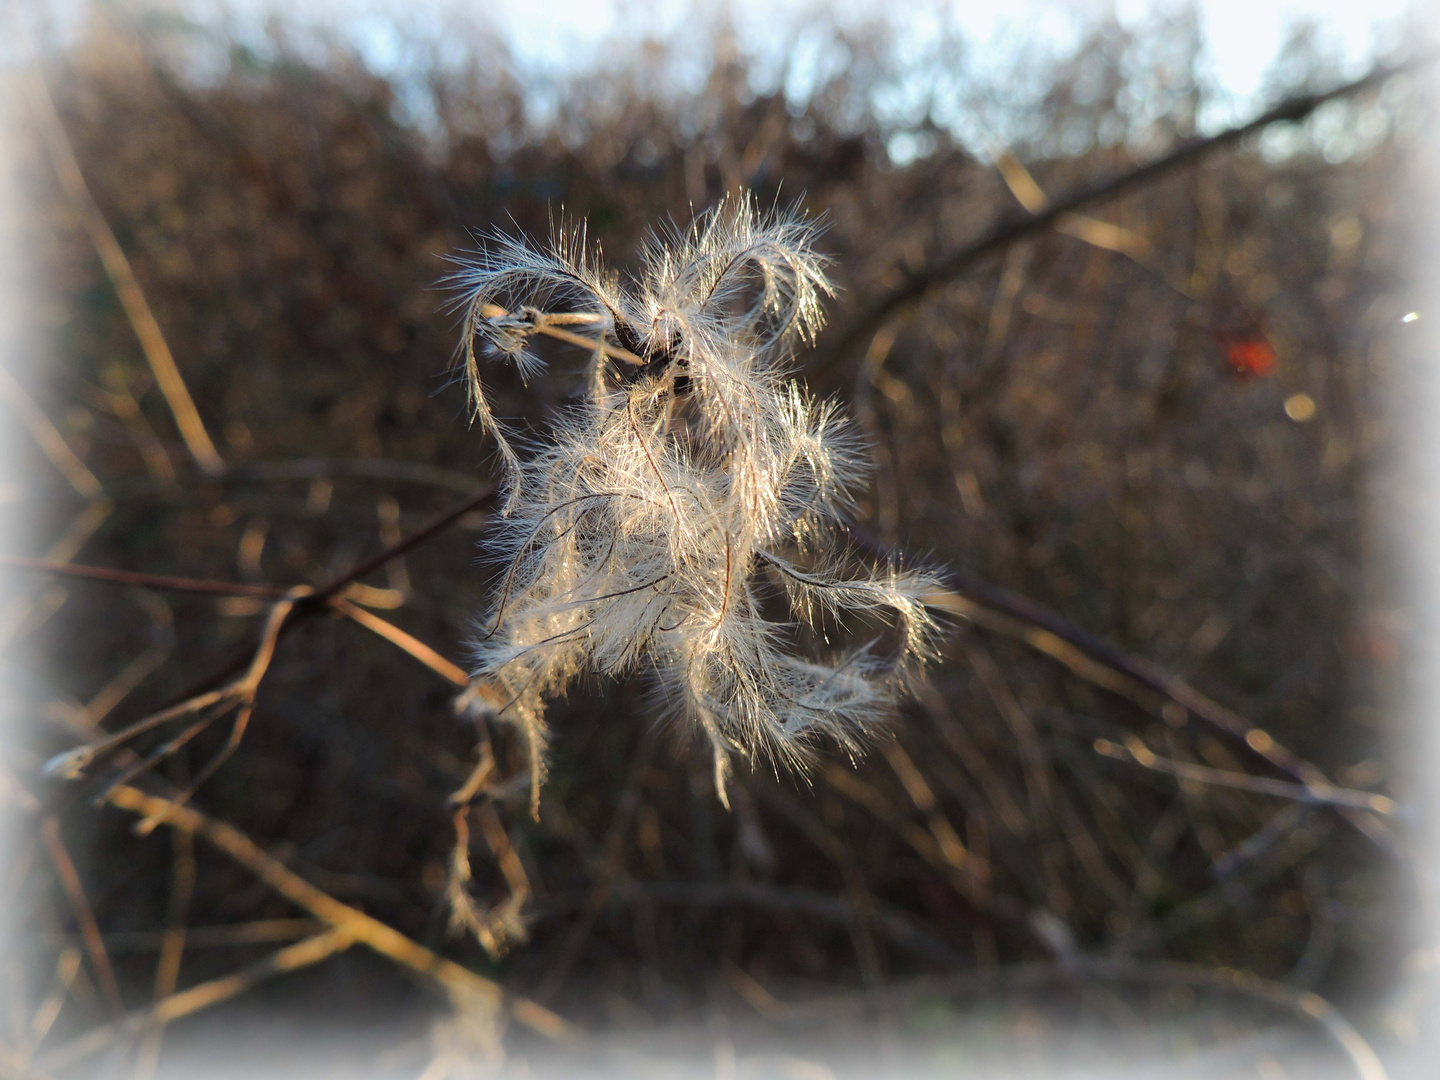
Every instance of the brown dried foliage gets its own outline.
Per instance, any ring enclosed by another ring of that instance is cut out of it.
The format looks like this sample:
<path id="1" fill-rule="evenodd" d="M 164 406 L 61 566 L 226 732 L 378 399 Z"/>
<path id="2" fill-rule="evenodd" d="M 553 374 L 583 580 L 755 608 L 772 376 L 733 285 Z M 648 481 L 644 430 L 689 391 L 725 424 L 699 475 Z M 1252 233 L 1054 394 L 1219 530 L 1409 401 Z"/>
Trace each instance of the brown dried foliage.
<path id="1" fill-rule="evenodd" d="M 634 73 L 575 87 L 556 123 L 523 121 L 524 86 L 483 70 L 436 84 L 440 135 L 428 140 L 397 119 L 396 88 L 342 56 L 316 67 L 287 56 L 193 86 L 172 71 L 161 41 L 123 33 L 96 36 L 46 68 L 58 113 L 97 206 L 127 258 L 229 471 L 210 478 L 190 463 L 131 326 L 33 130 L 16 162 L 38 209 L 25 238 L 46 276 L 56 376 L 31 391 L 102 492 L 84 510 L 41 463 L 25 476 L 24 516 L 42 506 L 48 532 L 31 555 L 177 577 L 320 587 L 487 482 L 487 462 L 444 375 L 455 337 L 436 284 L 451 253 L 493 223 L 541 234 L 561 204 L 623 261 L 647 226 L 742 187 L 824 211 L 841 292 L 810 383 L 850 401 L 877 458 L 861 543 L 900 547 L 1017 594 L 1188 681 L 1258 726 L 1245 744 L 999 609 L 972 606 L 891 744 L 856 764 L 833 760 L 809 787 L 761 773 L 738 778 L 733 814 L 715 805 L 703 753 L 650 732 L 642 685 L 592 685 L 554 710 L 555 756 L 539 823 L 528 821 L 514 742 L 461 726 L 451 710 L 453 664 L 491 580 L 479 511 L 371 574 L 276 645 L 237 752 L 167 824 L 201 837 L 215 820 L 332 902 L 592 1028 L 692 1019 L 724 984 L 769 1019 L 822 989 L 877 988 L 923 974 L 1099 956 L 1156 983 L 1361 993 L 1384 980 L 1405 840 L 1389 817 L 1239 778 L 1332 783 L 1396 795 L 1380 723 L 1396 647 L 1366 544 L 1367 491 L 1385 441 L 1377 383 L 1394 341 L 1401 234 L 1394 134 L 1336 165 L 1309 149 L 1276 163 L 1245 142 L 976 263 L 862 340 L 845 340 L 846 318 L 1017 207 L 1129 168 L 1188 125 L 1185 73 L 1170 75 L 1175 104 L 1145 150 L 1060 137 L 1105 131 L 1120 91 L 1115 40 L 1099 35 L 1056 80 L 1036 137 L 994 169 L 931 129 L 934 151 L 901 168 L 888 159 L 882 122 L 852 107 L 866 92 L 864 55 L 802 108 L 748 90 L 744 64 L 719 60 L 700 94 L 661 100 Z M 217 850 L 196 844 L 186 877 L 166 831 L 137 840 L 128 817 L 87 804 L 117 773 L 69 788 L 30 776 L 47 755 L 214 687 L 195 680 L 254 649 L 267 598 L 131 591 L 108 583 L 26 577 L 11 585 L 10 665 L 33 670 L 6 781 L 70 868 L 23 860 L 11 876 L 43 969 L 57 964 L 73 997 L 45 1047 L 98 1025 L 137 1037 L 174 1009 L 176 978 L 155 979 L 156 953 L 217 1002 L 274 974 L 321 962 L 346 978 L 308 984 L 350 1009 L 371 994 L 418 1025 L 413 990 L 347 949 L 354 925 L 295 920 L 296 908 Z M 227 736 L 207 727 L 119 798 L 131 810 L 188 787 Z M 567 391 L 564 374 L 526 386 L 494 375 L 497 410 L 542 428 Z M 1240 378 L 1225 354 L 1235 336 L 1267 341 L 1278 361 L 1271 377 Z M 437 1031 L 436 1063 L 498 1052 L 463 1022 Z M 459 921 L 491 932 L 492 955 L 445 930 L 457 886 L 476 904 Z M 128 1008 L 157 993 L 153 1012 L 115 1021 L 94 984 L 112 971 Z M 1070 93 L 1085 64 L 1109 73 L 1099 96 Z M 1289 418 L 1283 403 L 1303 392 L 1317 408 L 1307 424 Z M 1300 775 L 1275 769 L 1277 743 L 1300 755 Z M 1253 971 L 1245 985 L 1176 973 Z M 306 938 L 278 954 L 258 928 Z M 84 888 L 85 912 L 65 906 L 61 881 Z M 142 757 L 178 731 L 171 727 L 133 746 Z"/>

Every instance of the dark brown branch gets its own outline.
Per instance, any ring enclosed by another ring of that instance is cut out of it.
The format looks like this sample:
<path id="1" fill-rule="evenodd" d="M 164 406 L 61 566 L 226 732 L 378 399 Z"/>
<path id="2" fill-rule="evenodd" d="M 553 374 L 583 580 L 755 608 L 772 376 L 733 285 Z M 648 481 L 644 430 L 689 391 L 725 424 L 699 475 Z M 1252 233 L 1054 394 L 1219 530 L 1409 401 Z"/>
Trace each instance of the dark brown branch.
<path id="1" fill-rule="evenodd" d="M 1049 636 L 1079 652 L 1082 656 L 1173 703 L 1210 726 L 1240 740 L 1272 765 L 1303 783 L 1315 782 L 1318 770 L 1284 748 L 1245 718 L 1200 693 L 1182 680 L 1148 660 L 1125 651 L 1072 624 L 1054 612 L 1025 597 L 996 586 L 968 578 L 947 570 L 946 581 L 961 597 Z M 1045 647 L 1050 642 L 1031 633 L 1024 635 L 1028 643 L 1064 661 L 1060 650 Z"/>
<path id="2" fill-rule="evenodd" d="M 945 569 L 946 594 L 927 599 L 927 603 L 1019 638 L 1031 647 L 1057 660 L 1084 679 L 1150 707 L 1158 704 L 1162 715 L 1178 721 L 1190 716 L 1244 744 L 1253 753 L 1317 794 L 1317 803 L 1338 789 L 1317 767 L 1279 744 L 1271 735 L 1152 662 L 1125 651 L 1072 624 L 1054 612 L 1015 592 Z M 1361 832 L 1384 849 L 1393 850 L 1394 842 L 1369 811 L 1347 806 L 1335 808 Z M 850 531 L 858 549 L 880 559 L 894 558 L 894 553 L 860 528 Z"/>
<path id="3" fill-rule="evenodd" d="M 232 466 L 224 477 L 227 482 L 266 482 L 320 478 L 370 480 L 426 485 L 449 489 L 463 496 L 489 490 L 488 485 L 465 472 L 417 461 L 384 459 L 344 459 L 306 458 L 302 459 L 244 463 Z"/>
<path id="4" fill-rule="evenodd" d="M 281 637 L 315 613 L 331 608 L 329 602 L 347 587 L 380 568 L 390 561 L 432 539 L 468 513 L 481 507 L 494 496 L 494 487 L 488 487 L 439 515 L 425 525 L 384 549 L 376 555 L 327 583 L 296 602 L 294 613 L 280 628 Z M 251 662 L 254 649 L 248 649 L 238 654 L 216 671 L 187 688 L 175 701 L 182 701 L 219 686 Z"/>
<path id="5" fill-rule="evenodd" d="M 1113 199 L 1235 143 L 1276 122 L 1299 122 L 1327 103 L 1352 96 L 1378 86 L 1400 74 L 1410 73 L 1436 60 L 1435 54 L 1427 54 L 1398 64 L 1379 67 L 1363 77 L 1327 91 L 1290 98 L 1248 122 L 1211 136 L 1188 139 L 1164 156 L 1109 179 L 1092 184 L 1052 201 L 1040 213 L 1008 216 L 967 245 L 925 268 L 909 273 L 901 284 L 875 301 L 838 333 L 835 339 L 811 365 L 811 371 L 826 371 L 855 345 L 868 339 L 893 314 L 926 296 L 931 290 L 956 278 L 979 258 L 1004 248 L 1018 240 L 1050 229 L 1063 216 L 1088 206 Z"/>
<path id="6" fill-rule="evenodd" d="M 350 585 L 360 580 L 400 556 L 431 539 L 452 525 L 465 515 L 488 502 L 494 495 L 493 487 L 488 487 L 438 516 L 419 529 L 389 546 L 373 557 L 321 587 L 307 599 L 306 606 L 318 607 Z"/>
<path id="7" fill-rule="evenodd" d="M 286 596 L 291 590 L 282 586 L 235 583 L 212 579 L 199 579 L 152 574 L 100 567 L 62 563 L 50 560 L 0 555 L 0 566 L 153 589 L 225 596 L 245 596 L 275 598 Z M 420 529 L 383 550 L 374 557 L 324 585 L 301 604 L 301 608 L 319 608 L 345 588 L 380 568 L 387 563 L 430 539 L 491 498 L 494 490 L 487 485 L 467 500 L 440 515 Z"/>
<path id="8" fill-rule="evenodd" d="M 288 590 L 278 586 L 236 583 L 219 580 L 187 578 L 128 571 L 110 568 L 57 562 L 52 560 L 0 555 L 0 566 L 110 583 L 162 590 L 222 596 L 243 596 L 277 598 L 284 596 Z"/>

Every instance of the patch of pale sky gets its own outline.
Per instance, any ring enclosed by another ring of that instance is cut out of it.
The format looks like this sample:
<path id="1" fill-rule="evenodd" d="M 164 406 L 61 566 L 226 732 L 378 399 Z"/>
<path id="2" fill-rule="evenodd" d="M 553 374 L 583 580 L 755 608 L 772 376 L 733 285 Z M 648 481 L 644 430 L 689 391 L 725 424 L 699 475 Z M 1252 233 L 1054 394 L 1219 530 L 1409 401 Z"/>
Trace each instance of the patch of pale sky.
<path id="1" fill-rule="evenodd" d="M 492 0 L 482 7 L 471 0 L 317 0 L 291 9 L 278 0 L 180 0 L 179 7 L 199 23 L 225 23 L 258 40 L 269 13 L 324 31 L 353 46 L 378 73 L 402 76 L 442 55 L 446 41 L 474 33 L 491 34 L 504 43 L 517 68 L 530 75 L 555 78 L 602 68 L 614 58 L 616 42 L 649 37 L 695 52 L 726 10 L 741 50 L 755 58 L 760 70 L 778 72 L 786 64 L 786 92 L 797 100 L 828 75 L 837 58 L 806 36 L 818 17 L 852 28 L 888 13 L 898 56 L 922 69 L 946 33 L 957 30 L 967 44 L 969 68 L 981 77 L 1012 72 L 1021 49 L 1063 53 L 1076 44 L 1087 20 L 1112 9 L 1123 24 L 1138 25 L 1158 11 L 1179 9 L 1185 0 L 1014 0 L 1004 5 L 967 0 L 914 0 L 902 10 L 878 0 Z M 1395 30 L 1408 10 L 1431 5 L 1437 0 L 1197 0 L 1210 81 L 1231 104 L 1218 106 L 1213 123 L 1225 123 L 1248 110 L 1291 27 L 1302 19 L 1320 23 L 1325 42 L 1348 71 L 1358 71 L 1395 45 Z M 51 14 L 51 25 L 80 24 L 88 0 L 50 0 L 40 6 Z M 671 72 L 672 78 L 703 77 L 704 58 Z"/>
<path id="2" fill-rule="evenodd" d="M 1305 18 L 1320 23 L 1342 59 L 1352 67 L 1374 56 L 1377 29 L 1395 24 L 1414 3 L 1408 0 L 1201 0 L 1198 5 L 1214 78 L 1225 91 L 1242 98 L 1256 93 L 1290 26 Z M 501 0 L 492 9 L 497 27 L 522 65 L 558 73 L 602 61 L 604 48 L 618 36 L 640 32 L 667 39 L 707 24 L 716 5 L 685 0 L 549 0 Z M 949 17 L 982 56 L 1022 36 L 1060 46 L 1073 41 L 1084 18 L 1104 9 L 1098 2 L 1028 0 L 1002 5 L 954 0 L 915 4 L 901 21 L 902 46 L 923 48 Z M 742 47 L 759 52 L 790 35 L 816 10 L 829 12 L 843 23 L 859 22 L 880 10 L 877 3 L 822 4 L 811 0 L 737 0 L 731 5 Z M 1178 3 L 1157 4 L 1154 0 L 1115 0 L 1113 6 L 1122 23 L 1136 24 L 1160 7 L 1177 8 Z"/>
<path id="3" fill-rule="evenodd" d="M 355 44 L 381 70 L 405 62 L 396 35 L 454 28 L 467 23 L 489 29 L 506 42 L 520 68 L 556 76 L 604 64 L 616 39 L 646 35 L 666 41 L 693 37 L 715 24 L 720 9 L 731 10 L 741 48 L 759 55 L 782 46 L 819 12 L 852 27 L 896 6 L 875 0 L 506 0 L 493 0 L 483 7 L 464 0 L 316 0 L 293 8 L 277 0 L 181 0 L 179 7 L 200 22 L 228 21 L 257 27 L 271 11 L 332 29 Z M 1353 68 L 1375 55 L 1377 28 L 1396 25 L 1407 10 L 1433 6 L 1435 0 L 1197 0 L 1212 72 L 1223 90 L 1243 98 L 1257 91 L 1290 26 L 1302 18 L 1319 21 L 1338 54 Z M 1058 47 L 1074 40 L 1086 18 L 1112 8 L 1126 25 L 1139 23 L 1156 10 L 1177 9 L 1184 0 L 1014 0 L 1004 5 L 968 0 L 917 0 L 900 9 L 898 47 L 922 52 L 948 23 L 959 28 L 979 59 L 994 54 L 998 66 L 1013 43 L 1038 41 Z M 88 0 L 41 0 L 53 23 L 79 23 Z"/>

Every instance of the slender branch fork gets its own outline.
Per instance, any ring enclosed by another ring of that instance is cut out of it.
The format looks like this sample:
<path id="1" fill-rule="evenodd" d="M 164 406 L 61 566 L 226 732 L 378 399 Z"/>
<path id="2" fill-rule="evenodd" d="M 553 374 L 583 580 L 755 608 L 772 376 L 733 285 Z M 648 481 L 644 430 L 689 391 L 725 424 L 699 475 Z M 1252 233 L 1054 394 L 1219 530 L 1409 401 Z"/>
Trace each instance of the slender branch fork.
<path id="1" fill-rule="evenodd" d="M 475 494 L 438 515 L 425 525 L 382 549 L 379 553 L 298 599 L 291 617 L 282 624 L 279 633 L 282 637 L 296 626 L 319 612 L 331 609 L 332 599 L 343 595 L 349 588 L 395 559 L 439 535 L 466 515 L 486 505 L 494 496 L 494 487 L 486 486 Z M 250 661 L 252 653 L 247 650 L 236 655 L 216 670 L 191 685 L 176 699 L 175 704 L 219 686 L 244 668 Z"/>
<path id="2" fill-rule="evenodd" d="M 235 588 L 247 588 L 241 595 L 275 597 L 257 647 L 183 696 L 181 700 L 104 737 L 61 754 L 46 763 L 47 775 L 77 776 L 96 760 L 142 734 L 182 717 L 199 715 L 199 719 L 144 759 L 131 763 L 113 785 L 127 782 L 197 736 L 217 718 L 232 709 L 235 715 L 229 740 L 171 805 L 181 805 L 237 749 L 254 709 L 256 694 L 271 662 L 281 635 L 303 618 L 321 610 L 335 610 L 400 647 L 455 684 L 464 685 L 464 672 L 410 635 L 351 603 L 345 593 L 364 577 L 440 533 L 469 512 L 483 505 L 493 494 L 487 489 L 459 504 L 318 589 L 303 585 L 286 589 L 276 586 L 244 587 L 225 582 L 142 574 L 39 560 L 6 559 L 0 565 L 71 575 L 109 583 L 235 596 Z M 145 818 L 138 830 L 149 832 L 164 819 Z"/>
<path id="3" fill-rule="evenodd" d="M 441 532 L 492 497 L 489 489 L 470 497 L 321 587 L 237 586 L 233 583 L 69 565 L 51 560 L 6 559 L 3 564 L 19 569 L 68 575 L 109 584 L 221 595 L 265 596 L 274 599 L 257 645 L 238 676 L 218 689 L 199 692 L 99 740 L 57 756 L 45 768 L 51 774 L 74 775 L 103 755 L 119 750 L 124 768 L 96 800 L 140 815 L 135 831 L 144 834 L 163 824 L 182 833 L 199 836 L 254 873 L 283 896 L 330 924 L 328 931 L 288 947 L 244 971 L 162 997 L 146 1010 L 120 1016 L 46 1056 L 42 1064 L 53 1070 L 91 1056 L 119 1037 L 153 1033 L 167 1022 L 235 996 L 265 978 L 319 962 L 357 942 L 439 983 L 459 1010 L 502 1012 L 546 1038 L 572 1041 L 582 1033 L 553 1012 L 432 952 L 386 925 L 338 901 L 282 866 L 232 826 L 209 819 L 185 805 L 194 792 L 236 750 L 254 707 L 256 693 L 270 665 L 281 634 L 304 618 L 324 609 L 343 615 L 407 652 L 458 687 L 467 684 L 465 671 L 404 631 L 352 603 L 346 594 L 364 577 Z M 166 796 L 148 794 L 130 785 L 130 781 L 192 738 L 226 710 L 236 713 L 228 741 L 184 791 Z M 528 895 L 528 885 L 494 812 L 481 818 L 486 838 L 512 888 L 518 884 L 516 906 Z M 68 857 L 57 858 L 73 902 L 88 928 L 87 945 L 99 971 L 110 972 L 98 931 L 83 916 L 89 909 Z M 124 749 L 130 739 L 167 722 L 199 714 L 198 720 L 143 759 Z M 53 848 L 63 853 L 54 819 L 47 819 Z M 467 806 L 487 779 L 481 775 L 465 794 Z M 218 683 L 235 673 L 228 669 L 211 678 Z M 117 990 L 109 995 L 116 1012 L 120 1010 Z"/>

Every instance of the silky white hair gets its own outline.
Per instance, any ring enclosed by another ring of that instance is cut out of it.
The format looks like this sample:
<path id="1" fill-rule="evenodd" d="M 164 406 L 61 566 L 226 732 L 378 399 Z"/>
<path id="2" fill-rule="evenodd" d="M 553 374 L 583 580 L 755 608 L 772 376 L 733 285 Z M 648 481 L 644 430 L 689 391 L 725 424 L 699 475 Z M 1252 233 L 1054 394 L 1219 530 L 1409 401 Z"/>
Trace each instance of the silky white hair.
<path id="1" fill-rule="evenodd" d="M 647 242 L 638 278 L 623 282 L 587 254 L 584 229 L 559 229 L 546 249 L 497 233 L 453 277 L 464 313 L 464 358 L 476 421 L 497 442 L 503 466 L 504 512 L 495 540 L 507 568 L 473 641 L 473 682 L 461 704 L 517 725 L 526 738 L 532 767 L 532 809 L 537 808 L 546 757 L 545 701 L 587 672 L 614 676 L 647 669 L 673 714 L 693 721 L 712 749 L 716 792 L 724 803 L 732 753 L 801 768 L 815 735 L 831 736 L 854 753 L 866 733 L 889 713 L 905 674 L 930 653 L 937 627 L 925 600 L 942 587 L 932 574 L 890 564 L 853 577 L 835 536 L 866 469 L 863 448 L 834 403 L 813 401 L 787 373 L 794 345 L 812 342 L 822 323 L 821 298 L 833 295 L 812 223 L 793 211 L 764 214 L 742 197 Z M 587 389 L 554 420 L 552 433 L 522 457 L 492 411 L 479 377 L 481 356 L 508 359 L 528 378 L 545 366 L 528 346 L 540 334 L 588 350 Z M 841 656 L 804 655 L 801 646 L 847 615 L 891 627 Z M 767 618 L 781 597 L 790 619 Z"/>

